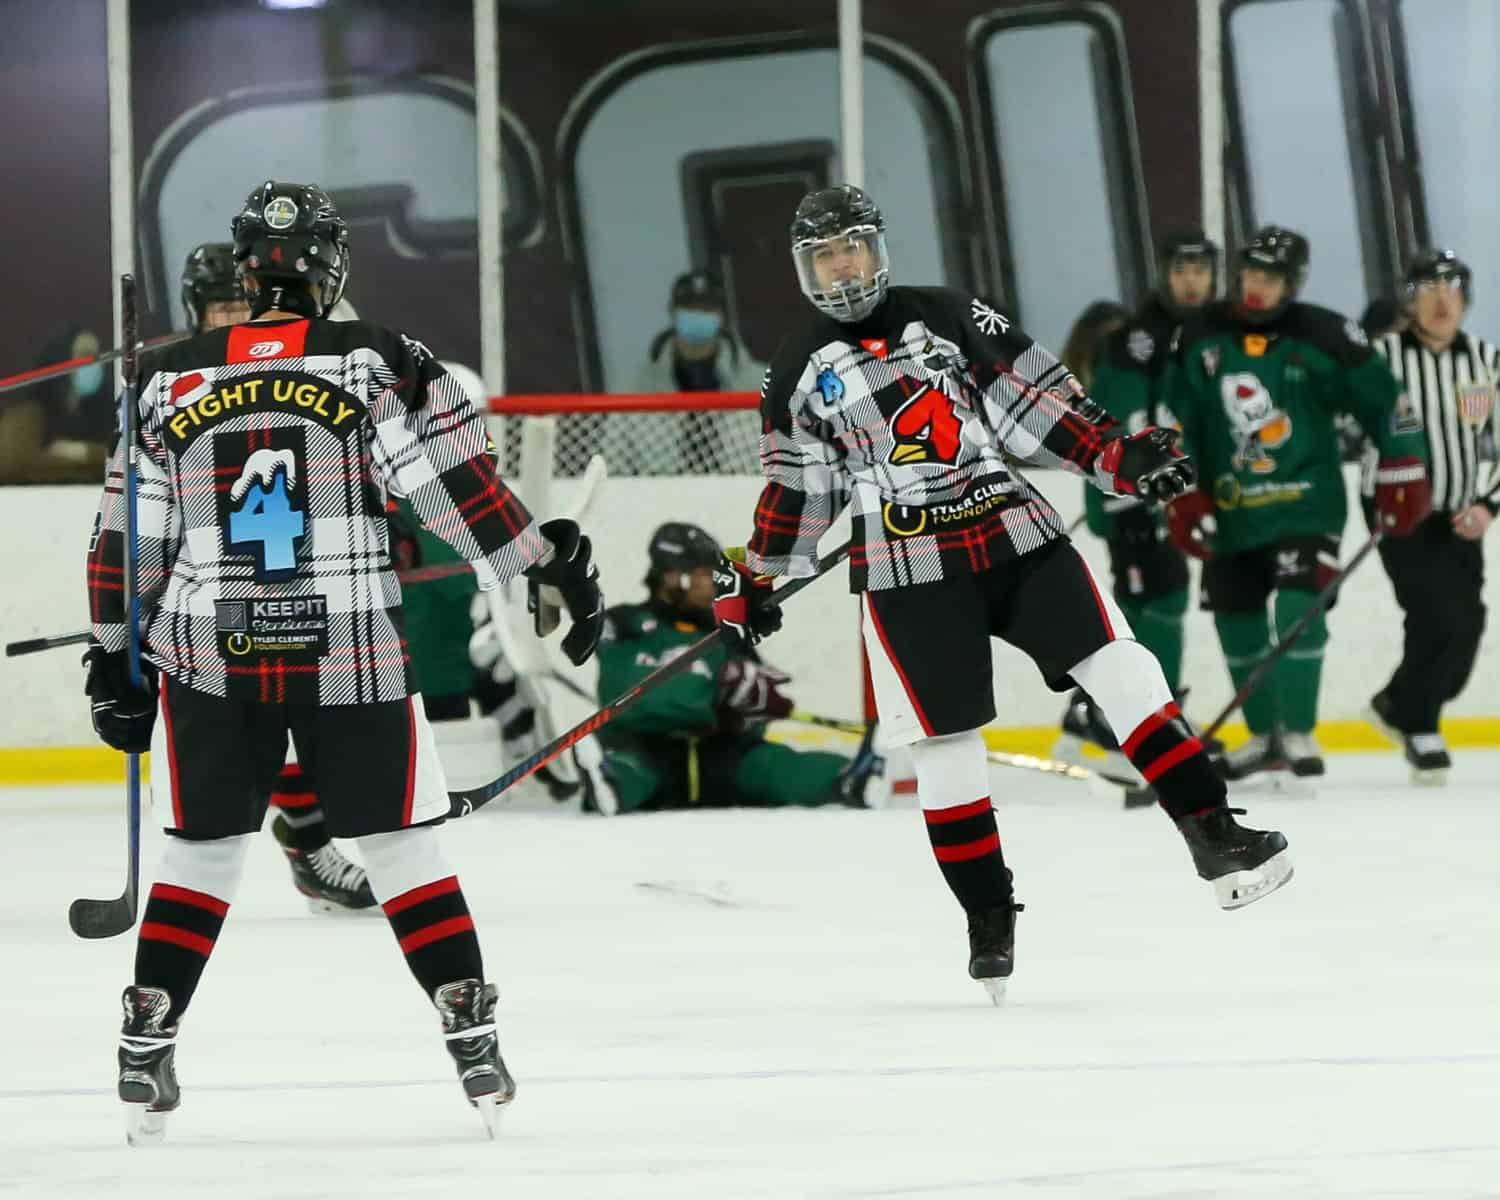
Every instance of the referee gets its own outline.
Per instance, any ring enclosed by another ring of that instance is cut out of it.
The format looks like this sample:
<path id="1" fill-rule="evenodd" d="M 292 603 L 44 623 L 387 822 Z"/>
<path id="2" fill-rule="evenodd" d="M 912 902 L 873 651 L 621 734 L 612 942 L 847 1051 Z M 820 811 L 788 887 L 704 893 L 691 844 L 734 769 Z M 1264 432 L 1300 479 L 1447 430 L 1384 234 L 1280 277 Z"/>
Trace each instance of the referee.
<path id="1" fill-rule="evenodd" d="M 1372 698 L 1367 716 L 1402 746 L 1416 782 L 1443 783 L 1452 760 L 1438 726 L 1442 706 L 1461 692 L 1473 667 L 1484 626 L 1482 539 L 1500 507 L 1489 495 L 1496 478 L 1496 382 L 1500 377 L 1500 347 L 1467 334 L 1460 328 L 1472 300 L 1471 271 L 1451 250 L 1435 250 L 1418 257 L 1406 272 L 1402 298 L 1410 323 L 1406 331 L 1386 334 L 1373 342 L 1401 384 L 1426 433 L 1434 512 L 1407 538 L 1382 540 L 1378 550 L 1405 615 L 1403 657 L 1386 686 Z M 1375 464 L 1367 449 L 1362 487 L 1367 520 L 1371 520 Z"/>

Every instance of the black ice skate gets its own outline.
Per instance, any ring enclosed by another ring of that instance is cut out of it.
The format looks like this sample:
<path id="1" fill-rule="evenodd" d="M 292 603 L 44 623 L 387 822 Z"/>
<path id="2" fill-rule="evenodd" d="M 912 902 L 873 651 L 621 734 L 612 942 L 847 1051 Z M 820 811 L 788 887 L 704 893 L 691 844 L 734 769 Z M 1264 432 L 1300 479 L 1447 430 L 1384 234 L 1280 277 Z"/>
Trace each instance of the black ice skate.
<path id="1" fill-rule="evenodd" d="M 1060 761 L 1086 767 L 1104 779 L 1132 788 L 1142 785 L 1141 777 L 1125 755 L 1102 713 L 1085 692 L 1079 689 L 1073 692 L 1061 723 L 1061 735 L 1053 747 L 1051 757 Z M 1096 752 L 1091 755 L 1085 754 L 1085 747 L 1090 747 Z"/>
<path id="2" fill-rule="evenodd" d="M 443 985 L 434 992 L 433 1001 L 442 1018 L 447 1048 L 457 1066 L 461 1083 L 470 1103 L 478 1109 L 489 1137 L 495 1137 L 499 1108 L 514 1099 L 516 1086 L 499 1053 L 494 1013 L 499 994 L 496 986 L 476 979 L 466 979 Z"/>
<path id="3" fill-rule="evenodd" d="M 969 976 L 983 984 L 995 1005 L 1001 1004 L 1005 994 L 1005 982 L 1013 972 L 1015 923 L 1016 912 L 1024 911 L 1024 905 L 1014 903 L 982 912 L 968 914 L 968 932 L 971 955 L 969 963 Z"/>
<path id="4" fill-rule="evenodd" d="M 180 1090 L 175 1074 L 174 1062 L 176 1027 L 163 1024 L 171 1007 L 170 996 L 162 989 L 132 986 L 125 989 L 122 996 L 124 1015 L 118 1051 L 118 1096 L 127 1107 L 127 1142 L 133 1146 L 154 1145 L 163 1141 L 167 1114 L 176 1109 L 180 1102 Z"/>
<path id="5" fill-rule="evenodd" d="M 1251 830 L 1238 824 L 1233 817 L 1245 813 L 1242 809 L 1217 807 L 1180 819 L 1177 824 L 1189 847 L 1199 876 L 1213 884 L 1220 907 L 1227 910 L 1245 906 L 1275 891 L 1293 877 L 1293 869 L 1286 840 L 1280 832 Z"/>
<path id="6" fill-rule="evenodd" d="M 376 903 L 364 869 L 347 858 L 330 842 L 312 853 L 300 850 L 291 843 L 292 829 L 279 812 L 272 823 L 272 832 L 287 857 L 295 888 L 308 899 L 309 908 L 315 912 L 356 911 L 374 908 Z"/>
<path id="7" fill-rule="evenodd" d="M 574 747 L 572 753 L 582 788 L 581 812 L 615 817 L 620 811 L 618 794 L 612 784 L 602 748 L 593 736 L 582 738 Z"/>
<path id="8" fill-rule="evenodd" d="M 1447 782 L 1447 774 L 1452 764 L 1446 743 L 1442 735 L 1436 732 L 1412 733 L 1400 728 L 1394 721 L 1394 706 L 1385 692 L 1380 692 L 1372 698 L 1366 710 L 1365 716 L 1390 739 L 1400 745 L 1411 770 L 1411 778 L 1414 783 L 1426 786 L 1441 786 Z"/>

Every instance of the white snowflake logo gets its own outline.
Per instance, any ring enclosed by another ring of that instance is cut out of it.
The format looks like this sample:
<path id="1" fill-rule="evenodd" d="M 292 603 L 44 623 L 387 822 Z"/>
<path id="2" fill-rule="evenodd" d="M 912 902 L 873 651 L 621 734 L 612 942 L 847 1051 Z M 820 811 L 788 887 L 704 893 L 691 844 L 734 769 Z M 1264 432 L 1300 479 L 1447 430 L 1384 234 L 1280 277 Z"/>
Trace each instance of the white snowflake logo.
<path id="1" fill-rule="evenodd" d="M 433 357 L 431 351 L 419 340 L 402 333 L 399 337 L 416 362 L 420 363 Z"/>
<path id="2" fill-rule="evenodd" d="M 994 308 L 979 299 L 973 299 L 971 303 L 971 317 L 980 331 L 987 336 L 1008 332 L 1010 325 L 1009 320 Z"/>

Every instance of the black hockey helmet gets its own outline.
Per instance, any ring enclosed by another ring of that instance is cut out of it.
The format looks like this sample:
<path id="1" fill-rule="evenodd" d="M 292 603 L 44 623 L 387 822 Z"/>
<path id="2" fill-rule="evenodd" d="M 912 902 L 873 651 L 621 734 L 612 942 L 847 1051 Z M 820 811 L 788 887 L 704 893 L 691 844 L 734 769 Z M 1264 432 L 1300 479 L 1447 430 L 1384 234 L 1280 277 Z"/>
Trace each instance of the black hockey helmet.
<path id="1" fill-rule="evenodd" d="M 1451 249 L 1435 248 L 1418 255 L 1409 265 L 1404 277 L 1404 299 L 1408 304 L 1415 299 L 1417 287 L 1420 283 L 1437 281 L 1458 283 L 1466 308 L 1472 306 L 1472 270 Z"/>
<path id="2" fill-rule="evenodd" d="M 208 304 L 214 302 L 243 301 L 244 294 L 236 267 L 233 244 L 228 243 L 204 243 L 190 252 L 185 262 L 181 278 L 181 298 L 191 329 L 201 332 Z"/>
<path id="3" fill-rule="evenodd" d="M 349 229 L 330 198 L 318 185 L 267 181 L 250 193 L 242 211 L 231 221 L 235 260 L 254 316 L 275 308 L 311 316 L 326 317 L 343 295 L 350 267 Z M 320 285 L 320 295 L 315 302 L 310 287 Z"/>
<path id="4" fill-rule="evenodd" d="M 707 531 L 693 524 L 682 522 L 667 522 L 658 527 L 652 535 L 648 547 L 650 565 L 645 581 L 646 586 L 654 592 L 669 573 L 688 572 L 699 566 L 716 566 L 720 560 L 721 552 L 719 544 Z"/>
<path id="5" fill-rule="evenodd" d="M 1271 310 L 1258 311 L 1250 315 L 1256 323 L 1266 323 L 1280 316 L 1296 297 L 1305 283 L 1310 262 L 1310 244 L 1304 235 L 1279 226 L 1269 225 L 1261 228 L 1241 248 L 1238 258 L 1240 268 L 1254 268 L 1282 275 L 1287 280 L 1287 293 L 1282 303 Z"/>
<path id="6" fill-rule="evenodd" d="M 884 216 L 872 198 L 862 189 L 849 185 L 840 185 L 809 193 L 799 204 L 790 227 L 791 247 L 799 284 L 804 295 L 823 313 L 841 322 L 854 323 L 869 315 L 883 301 L 889 286 L 889 260 L 886 248 Z M 820 282 L 817 263 L 836 259 L 840 250 L 868 250 L 869 263 L 859 274 Z"/>
<path id="7" fill-rule="evenodd" d="M 1220 248 L 1201 228 L 1191 227 L 1171 231 L 1162 240 L 1158 248 L 1159 294 L 1166 307 L 1178 315 L 1168 284 L 1168 277 L 1174 264 L 1185 261 L 1206 263 L 1211 271 L 1210 298 L 1218 293 L 1221 258 Z"/>

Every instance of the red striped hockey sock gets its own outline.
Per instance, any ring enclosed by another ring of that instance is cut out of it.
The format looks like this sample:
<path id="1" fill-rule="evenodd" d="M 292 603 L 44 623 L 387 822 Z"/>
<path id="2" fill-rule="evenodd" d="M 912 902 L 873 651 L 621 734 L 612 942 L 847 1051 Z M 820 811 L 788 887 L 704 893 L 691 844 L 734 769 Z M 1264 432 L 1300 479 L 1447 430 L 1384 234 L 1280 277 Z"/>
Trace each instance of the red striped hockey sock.
<path id="1" fill-rule="evenodd" d="M 409 890 L 384 903 L 383 908 L 414 976 L 426 995 L 431 997 L 438 987 L 458 980 L 483 978 L 481 953 L 472 918 L 456 876 L 449 876 Z"/>
<path id="2" fill-rule="evenodd" d="M 134 984 L 166 990 L 173 1003 L 165 1024 L 175 1024 L 187 1007 L 201 977 L 229 909 L 229 903 L 203 892 L 167 883 L 153 884 L 142 915 L 137 944 Z"/>
<path id="3" fill-rule="evenodd" d="M 924 808 L 923 812 L 930 841 L 944 878 L 966 912 L 978 913 L 1009 905 L 1013 899 L 1010 873 L 1005 866 L 991 800 L 986 797 L 978 801 L 945 808 Z"/>
<path id="4" fill-rule="evenodd" d="M 1122 749 L 1131 762 L 1154 789 L 1164 810 L 1175 820 L 1223 805 L 1228 801 L 1225 784 L 1212 767 L 1198 737 L 1191 732 L 1175 702 L 1170 702 L 1146 718 L 1123 742 Z"/>

